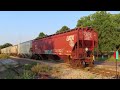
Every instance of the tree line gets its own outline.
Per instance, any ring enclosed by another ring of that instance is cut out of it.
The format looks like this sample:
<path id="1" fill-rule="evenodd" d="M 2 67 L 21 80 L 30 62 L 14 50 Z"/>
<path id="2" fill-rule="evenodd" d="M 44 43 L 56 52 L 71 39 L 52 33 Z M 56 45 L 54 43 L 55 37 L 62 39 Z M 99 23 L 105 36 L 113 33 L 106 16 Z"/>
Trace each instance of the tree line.
<path id="1" fill-rule="evenodd" d="M 10 46 L 14 46 L 10 43 L 6 43 L 2 45 L 0 45 L 0 49 L 5 48 Z"/>
<path id="2" fill-rule="evenodd" d="M 80 18 L 77 23 L 76 27 L 83 27 L 90 26 L 94 28 L 95 28 L 95 29 L 98 33 L 98 50 L 102 52 L 103 51 L 112 51 L 116 49 L 116 47 L 120 45 L 120 14 L 111 14 L 105 11 L 97 11 L 96 13 Z"/>

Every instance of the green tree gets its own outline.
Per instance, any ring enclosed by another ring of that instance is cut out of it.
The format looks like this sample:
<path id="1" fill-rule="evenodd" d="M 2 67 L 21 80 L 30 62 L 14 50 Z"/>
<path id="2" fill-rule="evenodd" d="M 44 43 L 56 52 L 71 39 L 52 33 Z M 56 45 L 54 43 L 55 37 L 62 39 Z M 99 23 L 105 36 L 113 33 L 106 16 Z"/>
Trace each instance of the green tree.
<path id="1" fill-rule="evenodd" d="M 71 28 L 66 27 L 68 26 L 63 26 L 61 29 L 56 32 L 57 33 L 59 33 L 64 32 L 69 30 Z"/>
<path id="2" fill-rule="evenodd" d="M 115 49 L 116 45 L 119 45 L 120 43 L 120 33 L 118 32 L 120 29 L 120 14 L 114 15 L 111 14 L 105 11 L 99 11 L 95 13 L 88 16 L 83 17 L 78 20 L 76 27 L 81 27 L 92 26 L 98 33 L 98 42 L 99 46 L 98 47 L 100 51 L 110 51 Z"/>
<path id="3" fill-rule="evenodd" d="M 36 39 L 42 38 L 47 36 L 47 34 L 45 34 L 42 32 L 41 31 Z"/>
<path id="4" fill-rule="evenodd" d="M 0 49 L 5 48 L 10 46 L 14 46 L 10 43 L 6 43 L 2 45 L 0 45 Z"/>

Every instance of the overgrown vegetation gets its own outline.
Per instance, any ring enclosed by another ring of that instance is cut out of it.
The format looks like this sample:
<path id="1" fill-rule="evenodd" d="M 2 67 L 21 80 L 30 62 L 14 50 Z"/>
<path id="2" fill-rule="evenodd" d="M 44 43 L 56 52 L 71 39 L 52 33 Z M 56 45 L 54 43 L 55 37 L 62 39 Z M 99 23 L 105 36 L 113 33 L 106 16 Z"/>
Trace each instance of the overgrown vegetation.
<path id="1" fill-rule="evenodd" d="M 35 73 L 31 72 L 31 70 L 24 70 L 22 74 L 20 76 L 21 79 L 34 79 L 35 77 Z"/>
<path id="2" fill-rule="evenodd" d="M 59 70 L 55 68 L 55 69 L 52 67 L 48 65 L 40 64 L 39 64 L 35 62 L 34 62 L 30 64 L 26 64 L 19 68 L 20 69 L 22 70 L 20 70 L 16 69 L 17 73 L 18 72 L 17 74 L 14 70 L 10 69 L 12 67 L 10 67 L 5 71 L 4 72 L 5 74 L 4 79 L 38 79 L 42 78 L 40 79 L 44 78 L 44 76 L 48 78 L 51 78 L 51 74 L 52 72 L 56 72 Z"/>
<path id="3" fill-rule="evenodd" d="M 19 79 L 19 76 L 18 78 L 14 72 L 10 70 L 6 70 L 5 73 L 5 78 L 3 79 L 17 79 L 15 78 Z"/>
<path id="4" fill-rule="evenodd" d="M 31 70 L 32 67 L 38 64 L 35 62 L 34 62 L 30 64 L 25 64 L 24 67 L 25 70 Z"/>
<path id="5" fill-rule="evenodd" d="M 48 65 L 36 64 L 38 65 L 34 66 L 31 68 L 32 72 L 37 73 L 35 74 L 46 73 L 50 73 L 53 68 Z"/>
<path id="6" fill-rule="evenodd" d="M 116 59 L 112 56 L 106 60 L 109 61 L 114 61 L 115 63 Z M 117 61 L 120 61 L 120 57 L 119 57 Z"/>
<path id="7" fill-rule="evenodd" d="M 115 62 L 117 60 L 112 56 L 108 57 L 102 57 L 96 58 L 96 60 L 101 61 L 111 61 Z M 120 55 L 117 61 L 120 62 Z"/>
<path id="8" fill-rule="evenodd" d="M 4 54 L 0 54 L 0 59 L 8 59 L 9 57 L 9 55 Z"/>
<path id="9" fill-rule="evenodd" d="M 34 79 L 36 74 L 35 73 L 31 71 L 31 68 L 36 65 L 38 64 L 35 62 L 34 62 L 30 64 L 25 64 L 23 67 L 23 71 L 21 75 L 20 76 L 21 79 Z"/>

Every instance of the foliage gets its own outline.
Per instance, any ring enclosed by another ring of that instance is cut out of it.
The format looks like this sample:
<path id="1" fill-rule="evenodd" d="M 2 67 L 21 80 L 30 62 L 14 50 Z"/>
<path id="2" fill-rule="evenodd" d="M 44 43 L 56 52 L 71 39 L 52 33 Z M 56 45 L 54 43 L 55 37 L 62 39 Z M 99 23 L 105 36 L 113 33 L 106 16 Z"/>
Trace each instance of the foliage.
<path id="1" fill-rule="evenodd" d="M 16 77 L 15 73 L 10 70 L 6 70 L 5 75 L 5 79 L 16 79 Z"/>
<path id="2" fill-rule="evenodd" d="M 7 67 L 10 68 L 6 71 L 5 78 L 8 79 L 34 79 L 35 77 L 35 73 L 31 71 L 31 69 L 34 65 L 38 65 L 37 64 L 36 62 L 32 62 L 31 64 L 27 64 L 23 65 L 23 68 L 21 73 L 19 72 L 20 73 L 19 76 L 13 71 L 14 70 L 9 69 L 13 67 Z"/>
<path id="3" fill-rule="evenodd" d="M 31 70 L 35 73 L 37 74 L 42 73 L 50 73 L 52 69 L 53 68 L 47 65 L 38 64 L 35 66 L 33 66 Z"/>
<path id="4" fill-rule="evenodd" d="M 111 61 L 115 62 L 116 60 L 113 56 L 112 54 L 110 57 L 103 57 L 102 59 L 102 56 L 95 59 L 98 61 Z M 118 59 L 117 61 L 120 61 L 120 55 Z"/>
<path id="5" fill-rule="evenodd" d="M 29 70 L 24 70 L 24 71 L 21 75 L 21 77 L 20 75 L 21 79 L 34 79 L 35 75 L 34 73 Z"/>
<path id="6" fill-rule="evenodd" d="M 97 12 L 88 16 L 83 17 L 79 19 L 76 26 L 78 27 L 82 27 L 91 26 L 98 32 L 98 46 L 99 44 L 98 48 L 100 52 L 105 51 L 111 51 L 116 50 L 116 46 L 120 44 L 120 14 L 114 14 L 114 15 L 109 13 L 105 11 L 97 11 Z"/>
<path id="7" fill-rule="evenodd" d="M 25 64 L 24 67 L 25 70 L 31 70 L 32 67 L 38 64 L 35 62 L 30 63 L 32 64 Z"/>
<path id="8" fill-rule="evenodd" d="M 4 54 L 0 54 L 0 59 L 8 59 L 9 57 L 9 55 Z"/>
<path id="9" fill-rule="evenodd" d="M 59 33 L 64 32 L 69 30 L 71 28 L 66 27 L 68 26 L 63 26 L 61 29 L 56 32 L 57 33 Z"/>
<path id="10" fill-rule="evenodd" d="M 114 61 L 115 63 L 116 59 L 112 56 L 106 60 L 109 61 Z M 118 59 L 117 61 L 120 61 L 120 55 Z"/>
<path id="11" fill-rule="evenodd" d="M 10 43 L 6 43 L 2 45 L 0 45 L 0 49 L 5 48 L 13 45 Z"/>
<path id="12" fill-rule="evenodd" d="M 36 39 L 42 38 L 48 35 L 46 34 L 45 34 L 42 32 L 41 31 Z"/>
<path id="13" fill-rule="evenodd" d="M 23 71 L 20 76 L 21 79 L 34 79 L 35 75 L 35 73 L 31 71 L 31 68 L 36 65 L 38 64 L 35 62 L 30 63 L 32 64 L 25 64 L 23 70 Z"/>

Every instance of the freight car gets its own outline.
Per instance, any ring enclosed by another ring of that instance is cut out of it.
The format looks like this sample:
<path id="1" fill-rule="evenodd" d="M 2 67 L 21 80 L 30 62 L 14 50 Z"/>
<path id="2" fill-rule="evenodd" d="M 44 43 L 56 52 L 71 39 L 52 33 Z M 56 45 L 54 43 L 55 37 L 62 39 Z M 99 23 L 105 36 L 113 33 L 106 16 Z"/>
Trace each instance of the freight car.
<path id="1" fill-rule="evenodd" d="M 3 54 L 14 55 L 12 56 L 17 56 L 18 52 L 18 45 L 13 45 L 15 46 L 11 46 L 1 49 L 1 53 Z"/>
<path id="2" fill-rule="evenodd" d="M 5 54 L 6 54 L 10 55 L 11 47 L 13 46 L 8 46 L 10 47 L 6 47 L 5 50 Z"/>
<path id="3" fill-rule="evenodd" d="M 10 54 L 10 47 L 12 46 L 1 49 L 1 53 L 4 54 Z"/>
<path id="4" fill-rule="evenodd" d="M 20 57 L 31 58 L 32 54 L 32 52 L 30 52 L 30 48 L 32 47 L 32 40 L 28 41 L 18 44 L 18 56 Z"/>
<path id="5" fill-rule="evenodd" d="M 2 48 L 4 49 L 1 49 L 1 54 L 6 54 L 6 48 Z"/>
<path id="6" fill-rule="evenodd" d="M 13 56 L 17 56 L 18 52 L 18 45 L 15 45 L 10 47 L 9 46 L 10 50 L 9 54 Z"/>
<path id="7" fill-rule="evenodd" d="M 88 27 L 85 28 L 77 28 L 70 30 L 69 31 L 57 34 L 50 35 L 46 37 L 42 38 L 36 40 L 36 39 L 32 41 L 32 47 L 31 51 L 32 53 L 32 58 L 39 59 L 51 59 L 56 60 L 61 59 L 66 62 L 68 62 L 73 65 L 79 66 L 83 66 L 85 64 L 92 65 L 94 61 L 90 58 L 88 54 L 91 54 L 87 52 L 91 52 L 95 49 L 94 48 L 98 46 L 98 36 L 97 32 L 93 29 Z"/>

